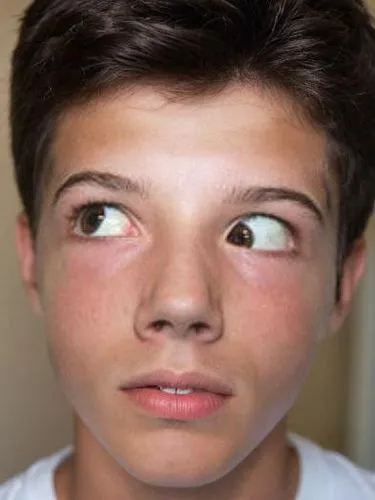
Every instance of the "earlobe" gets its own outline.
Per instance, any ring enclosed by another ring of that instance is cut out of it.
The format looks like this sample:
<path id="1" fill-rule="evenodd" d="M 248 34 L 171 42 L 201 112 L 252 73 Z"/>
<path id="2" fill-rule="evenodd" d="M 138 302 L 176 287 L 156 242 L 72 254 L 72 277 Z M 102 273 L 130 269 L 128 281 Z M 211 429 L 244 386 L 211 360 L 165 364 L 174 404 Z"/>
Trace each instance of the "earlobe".
<path id="1" fill-rule="evenodd" d="M 39 294 L 37 285 L 35 259 L 35 252 L 33 236 L 27 219 L 26 214 L 22 213 L 18 215 L 16 222 L 16 244 L 19 266 L 21 275 L 25 288 L 33 309 L 35 313 L 40 314 L 41 311 Z"/>
<path id="2" fill-rule="evenodd" d="M 364 272 L 365 268 L 367 248 L 364 237 L 355 242 L 351 251 L 344 263 L 341 275 L 340 290 L 340 294 L 339 299 L 336 303 L 331 318 L 331 332 L 336 332 L 342 325 L 350 308 L 350 305 L 359 282 Z"/>

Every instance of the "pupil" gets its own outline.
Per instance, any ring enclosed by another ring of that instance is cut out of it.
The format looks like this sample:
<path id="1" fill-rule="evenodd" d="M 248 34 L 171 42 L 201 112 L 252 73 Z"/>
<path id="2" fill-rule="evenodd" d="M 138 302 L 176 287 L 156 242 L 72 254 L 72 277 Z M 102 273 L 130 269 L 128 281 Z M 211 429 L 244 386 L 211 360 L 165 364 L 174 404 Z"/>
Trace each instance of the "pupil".
<path id="1" fill-rule="evenodd" d="M 228 236 L 228 241 L 233 244 L 237 246 L 244 246 L 248 248 L 251 248 L 254 242 L 252 231 L 243 223 L 238 223 L 232 230 Z"/>
<path id="2" fill-rule="evenodd" d="M 82 230 L 83 234 L 90 234 L 95 232 L 100 226 L 104 219 L 105 215 L 105 211 L 103 206 L 96 205 L 91 207 L 87 208 L 83 214 L 81 222 Z"/>

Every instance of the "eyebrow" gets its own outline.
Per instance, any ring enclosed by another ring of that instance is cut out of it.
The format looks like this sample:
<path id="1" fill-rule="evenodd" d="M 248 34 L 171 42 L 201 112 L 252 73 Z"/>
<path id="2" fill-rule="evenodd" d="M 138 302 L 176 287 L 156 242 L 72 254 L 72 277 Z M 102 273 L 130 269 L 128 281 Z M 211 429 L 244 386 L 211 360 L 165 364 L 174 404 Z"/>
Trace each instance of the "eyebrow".
<path id="1" fill-rule="evenodd" d="M 292 201 L 308 209 L 321 224 L 325 224 L 325 218 L 323 212 L 315 202 L 315 201 L 306 194 L 302 192 L 286 188 L 266 187 L 240 187 L 234 186 L 229 192 L 224 201 L 231 204 L 253 203 L 254 204 L 277 201 Z"/>
<path id="2" fill-rule="evenodd" d="M 62 196 L 64 194 L 71 189 L 79 185 L 88 184 L 98 186 L 113 191 L 123 191 L 136 194 L 143 199 L 147 198 L 149 193 L 144 182 L 110 173 L 86 171 L 74 174 L 68 177 L 68 178 L 57 190 L 54 196 L 53 204 L 56 204 Z"/>
<path id="3" fill-rule="evenodd" d="M 251 203 L 256 204 L 277 201 L 292 201 L 308 209 L 321 224 L 324 224 L 325 218 L 322 211 L 314 201 L 309 196 L 302 192 L 286 188 L 266 187 L 251 186 L 251 187 L 233 186 L 224 199 L 224 203 L 235 204 Z M 147 199 L 149 195 L 149 191 L 146 186 L 145 182 L 128 177 L 104 172 L 86 171 L 71 175 L 58 189 L 55 194 L 53 200 L 54 206 L 64 194 L 75 186 L 83 184 L 90 184 L 114 191 L 121 191 L 129 193 L 134 193 L 143 199 Z"/>

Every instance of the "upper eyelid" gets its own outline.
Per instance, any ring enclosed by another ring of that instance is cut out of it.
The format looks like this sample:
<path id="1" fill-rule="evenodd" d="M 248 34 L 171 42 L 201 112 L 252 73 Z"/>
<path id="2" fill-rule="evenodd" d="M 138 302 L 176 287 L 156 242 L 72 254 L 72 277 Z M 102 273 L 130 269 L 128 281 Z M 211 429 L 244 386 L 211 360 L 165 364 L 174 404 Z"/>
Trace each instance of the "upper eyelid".
<path id="1" fill-rule="evenodd" d="M 61 195 L 55 196 L 52 204 L 52 208 L 68 210 L 73 206 L 77 207 L 81 206 L 83 207 L 97 204 L 100 205 L 106 205 L 122 208 L 126 211 L 131 211 L 128 206 L 128 205 L 119 200 L 120 191 L 111 191 L 102 186 L 88 183 L 77 183 L 61 191 Z"/>
<path id="2" fill-rule="evenodd" d="M 91 207 L 98 206 L 103 206 L 117 209 L 123 212 L 127 210 L 122 204 L 113 202 L 102 202 L 92 201 L 94 202 L 89 202 L 80 204 L 76 206 L 77 211 L 78 210 L 84 210 Z"/>
<path id="3" fill-rule="evenodd" d="M 90 202 L 79 203 L 69 208 L 69 218 L 74 219 L 78 219 L 81 214 L 87 209 L 91 207 L 99 206 L 103 206 L 117 209 L 127 215 L 125 207 L 118 203 L 111 202 L 89 201 Z"/>
<path id="4" fill-rule="evenodd" d="M 264 217 L 278 222 L 284 226 L 294 237 L 297 233 L 297 228 L 291 223 L 287 220 L 279 216 L 270 213 L 257 211 L 255 212 L 247 213 L 233 219 L 229 226 L 231 230 L 235 225 L 237 223 L 241 222 L 241 220 L 248 218 L 260 217 Z"/>
<path id="5" fill-rule="evenodd" d="M 95 206 L 104 206 L 117 209 L 120 211 L 134 223 L 137 220 L 141 221 L 140 217 L 139 217 L 126 205 L 120 202 L 110 201 L 111 200 L 92 199 L 91 201 L 87 201 L 75 204 L 74 206 L 69 209 L 70 214 L 70 218 L 74 218 L 78 219 L 79 215 L 86 209 Z"/>

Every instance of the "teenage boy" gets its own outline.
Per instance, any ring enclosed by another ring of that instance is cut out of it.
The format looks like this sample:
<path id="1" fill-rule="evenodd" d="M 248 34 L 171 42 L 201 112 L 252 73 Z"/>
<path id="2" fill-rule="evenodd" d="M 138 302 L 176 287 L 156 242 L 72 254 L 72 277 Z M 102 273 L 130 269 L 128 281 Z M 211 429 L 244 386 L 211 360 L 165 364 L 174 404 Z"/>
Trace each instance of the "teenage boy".
<path id="1" fill-rule="evenodd" d="M 373 206 L 375 181 L 375 35 L 367 10 L 361 0 L 36 0 L 26 12 L 13 62 L 11 123 L 16 176 L 25 212 L 17 220 L 17 244 L 23 280 L 35 311 L 43 317 L 53 365 L 76 418 L 74 446 L 38 463 L 0 488 L 0 500 L 185 500 L 367 500 L 375 498 L 375 476 L 301 438 L 286 435 L 285 418 L 302 385 L 318 344 L 341 326 L 365 263 L 364 230 Z"/>

